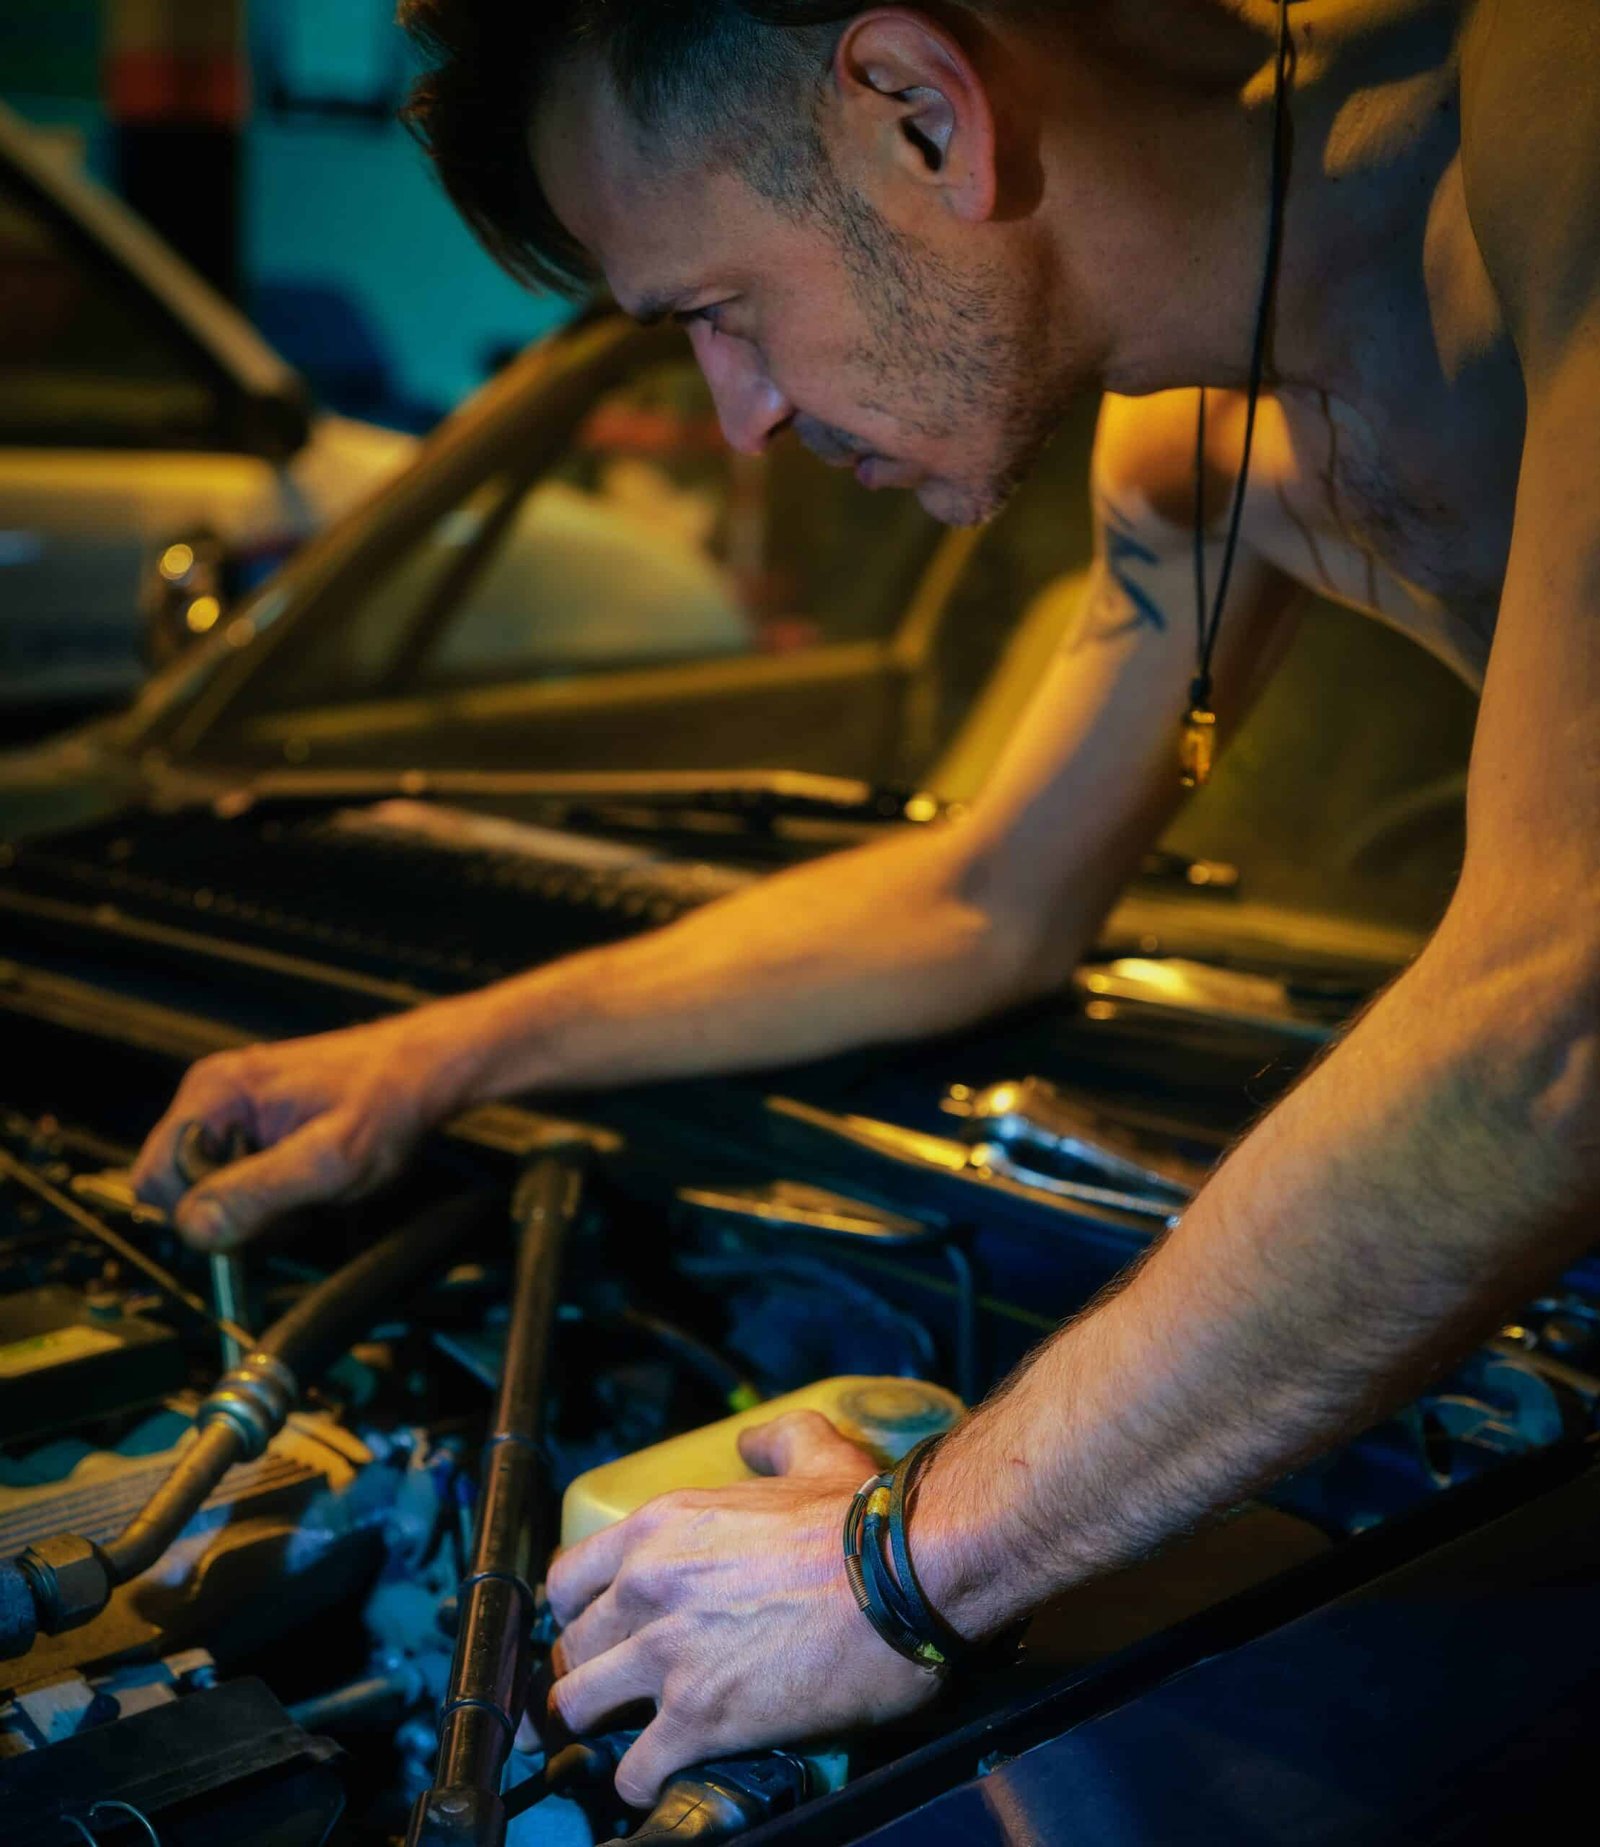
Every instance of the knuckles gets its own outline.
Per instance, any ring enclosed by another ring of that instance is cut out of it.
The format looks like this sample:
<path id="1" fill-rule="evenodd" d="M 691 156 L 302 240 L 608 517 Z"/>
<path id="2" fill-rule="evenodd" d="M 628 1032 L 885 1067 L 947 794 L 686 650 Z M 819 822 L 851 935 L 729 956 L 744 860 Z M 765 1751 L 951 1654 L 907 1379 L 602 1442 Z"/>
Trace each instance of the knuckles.
<path id="1" fill-rule="evenodd" d="M 618 1572 L 613 1588 L 616 1596 L 625 1607 L 636 1612 L 651 1612 L 666 1609 L 672 1602 L 675 1577 L 670 1561 L 645 1548 L 629 1556 Z"/>
<path id="2" fill-rule="evenodd" d="M 633 1517 L 632 1523 L 642 1538 L 652 1538 L 662 1533 L 691 1510 L 691 1497 L 685 1490 L 670 1490 L 655 1497 L 638 1510 Z"/>
<path id="3" fill-rule="evenodd" d="M 354 1033 L 340 1038 L 346 1056 L 330 1060 L 318 1041 L 247 1045 L 211 1053 L 188 1066 L 166 1111 L 134 1162 L 133 1175 L 141 1196 L 171 1211 L 189 1191 L 177 1167 L 178 1144 L 188 1124 L 248 1121 L 267 1152 L 322 1117 L 316 1133 L 296 1148 L 286 1164 L 267 1163 L 257 1175 L 226 1181 L 207 1196 L 232 1219 L 247 1220 L 276 1199 L 281 1181 L 332 1196 L 393 1179 L 404 1166 L 414 1113 L 396 1100 L 391 1071 L 372 1058 L 350 1063 Z"/>
<path id="4" fill-rule="evenodd" d="M 546 1575 L 545 1591 L 550 1610 L 558 1625 L 565 1628 L 575 1621 L 585 1606 L 577 1594 L 575 1586 L 576 1562 L 581 1552 L 575 1549 L 559 1553 L 549 1564 Z"/>
<path id="5" fill-rule="evenodd" d="M 363 1173 L 369 1166 L 361 1124 L 346 1119 L 329 1123 L 327 1135 L 316 1144 L 313 1158 L 313 1175 L 320 1190 L 335 1191 Z"/>
<path id="6" fill-rule="evenodd" d="M 832 1445 L 838 1441 L 838 1431 L 824 1414 L 811 1407 L 786 1413 L 769 1426 L 771 1433 L 791 1450 L 798 1448 L 812 1448 L 821 1445 Z"/>
<path id="7" fill-rule="evenodd" d="M 749 1433 L 751 1447 L 761 1462 L 778 1474 L 792 1474 L 804 1463 L 820 1454 L 844 1448 L 845 1444 L 837 1429 L 825 1415 L 814 1409 L 806 1408 L 789 1412 Z"/>
<path id="8" fill-rule="evenodd" d="M 594 1721 L 598 1715 L 588 1711 L 581 1684 L 563 1677 L 552 1686 L 547 1701 L 548 1710 L 562 1725 L 575 1734 L 582 1734 Z"/>
<path id="9" fill-rule="evenodd" d="M 710 1684 L 703 1673 L 683 1671 L 669 1675 L 663 1684 L 659 1710 L 676 1729 L 697 1739 L 705 1739 L 716 1730 L 724 1715 L 725 1703 L 720 1689 Z"/>
<path id="10" fill-rule="evenodd" d="M 191 1066 L 180 1088 L 180 1096 L 187 1092 L 197 1095 L 221 1096 L 248 1088 L 256 1073 L 256 1062 L 248 1049 L 209 1054 Z"/>
<path id="11" fill-rule="evenodd" d="M 643 1549 L 660 1540 L 679 1520 L 686 1510 L 687 1498 L 682 1491 L 672 1490 L 657 1496 L 645 1503 L 626 1518 L 621 1531 L 625 1539 L 623 1558 L 630 1563 L 635 1562 Z"/>

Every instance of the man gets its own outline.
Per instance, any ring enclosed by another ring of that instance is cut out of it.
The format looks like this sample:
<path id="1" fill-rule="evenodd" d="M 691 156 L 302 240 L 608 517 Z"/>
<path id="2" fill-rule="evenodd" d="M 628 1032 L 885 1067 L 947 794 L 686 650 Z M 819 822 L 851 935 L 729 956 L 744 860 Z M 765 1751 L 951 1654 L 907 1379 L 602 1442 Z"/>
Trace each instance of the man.
<path id="1" fill-rule="evenodd" d="M 1085 384 L 1110 388 L 1093 468 L 1102 535 L 1087 612 L 993 784 L 965 823 L 792 871 L 658 933 L 367 1029 L 206 1061 L 191 1074 L 142 1156 L 140 1180 L 199 1244 L 232 1244 L 285 1206 L 358 1188 L 393 1170 L 420 1129 L 474 1098 L 782 1061 L 949 1027 L 1058 982 L 1175 800 L 1177 731 L 1195 661 L 1190 543 L 1197 385 L 1209 386 L 1204 495 L 1214 584 L 1264 258 L 1277 16 L 1272 0 L 965 0 L 905 6 L 414 0 L 407 12 L 440 63 L 417 113 L 446 182 L 495 251 L 533 277 L 598 269 L 625 308 L 684 320 L 734 445 L 756 451 L 780 429 L 954 521 L 991 514 Z M 1312 583 L 1408 629 L 1483 685 L 1460 888 L 1432 943 L 1339 1046 L 1234 1152 L 1169 1237 L 1122 1289 L 1056 1337 L 940 1449 L 920 1485 L 909 1535 L 933 1607 L 966 1637 L 988 1636 L 1054 1592 L 1126 1561 L 1373 1418 L 1581 1248 L 1600 1190 L 1600 17 L 1586 0 L 1301 0 L 1291 8 L 1293 150 L 1266 396 L 1216 675 L 1224 731 L 1275 658 L 1293 584 Z M 840 1523 L 866 1460 L 820 1420 L 783 1420 L 746 1446 L 763 1479 L 722 1493 L 668 1496 L 556 1561 L 548 1583 L 564 1631 L 556 1705 L 575 1729 L 644 1698 L 659 1711 L 620 1769 L 619 1792 L 644 1803 L 674 1768 L 716 1752 L 887 1717 L 926 1698 L 930 1683 L 858 1614 L 841 1568 Z M 266 1150 L 180 1198 L 173 1145 L 187 1121 L 246 1127 Z"/>

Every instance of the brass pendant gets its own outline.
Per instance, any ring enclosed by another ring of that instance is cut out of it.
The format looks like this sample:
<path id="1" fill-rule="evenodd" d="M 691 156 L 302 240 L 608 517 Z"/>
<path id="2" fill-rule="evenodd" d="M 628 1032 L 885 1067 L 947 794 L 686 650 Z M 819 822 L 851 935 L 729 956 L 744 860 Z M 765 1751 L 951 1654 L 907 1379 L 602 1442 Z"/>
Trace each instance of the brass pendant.
<path id="1" fill-rule="evenodd" d="M 1202 788 L 1210 781 L 1214 764 L 1216 728 L 1216 714 L 1197 704 L 1189 709 L 1181 727 L 1179 752 L 1182 786 L 1186 788 Z"/>

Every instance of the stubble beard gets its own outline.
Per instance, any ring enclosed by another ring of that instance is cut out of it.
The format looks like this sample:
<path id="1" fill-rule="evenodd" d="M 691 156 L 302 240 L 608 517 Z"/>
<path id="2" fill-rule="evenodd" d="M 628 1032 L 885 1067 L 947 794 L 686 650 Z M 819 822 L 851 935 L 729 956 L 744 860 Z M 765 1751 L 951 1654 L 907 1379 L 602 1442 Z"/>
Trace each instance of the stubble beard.
<path id="1" fill-rule="evenodd" d="M 1031 370 L 1039 345 L 994 273 L 956 273 L 915 240 L 893 229 L 870 205 L 835 182 L 825 189 L 827 210 L 868 332 L 851 357 L 870 384 L 875 403 L 912 435 L 943 443 L 982 442 L 986 460 L 974 475 L 930 477 L 915 489 L 927 512 L 949 526 L 986 524 L 1002 511 L 1045 451 L 1067 408 Z M 843 432 L 827 431 L 828 438 L 850 440 Z"/>

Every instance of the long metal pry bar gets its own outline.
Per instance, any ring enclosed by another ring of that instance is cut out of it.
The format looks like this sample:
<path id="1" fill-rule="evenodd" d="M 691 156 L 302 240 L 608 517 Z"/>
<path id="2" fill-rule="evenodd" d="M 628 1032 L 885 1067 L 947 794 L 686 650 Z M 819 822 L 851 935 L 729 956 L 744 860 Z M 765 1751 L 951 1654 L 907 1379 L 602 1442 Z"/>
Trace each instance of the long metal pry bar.
<path id="1" fill-rule="evenodd" d="M 407 1837 L 408 1847 L 502 1847 L 508 1823 L 499 1789 L 526 1698 L 530 1670 L 535 1578 L 546 1550 L 541 1525 L 539 1426 L 549 1339 L 555 1315 L 562 1251 L 581 1198 L 581 1167 L 577 1155 L 551 1154 L 538 1159 L 526 1170 L 514 1194 L 513 1217 L 519 1239 L 507 1346 L 493 1426 L 485 1444 L 471 1567 L 460 1589 L 457 1642 L 446 1699 L 441 1710 L 439 1758 L 434 1786 L 415 1804 Z"/>

